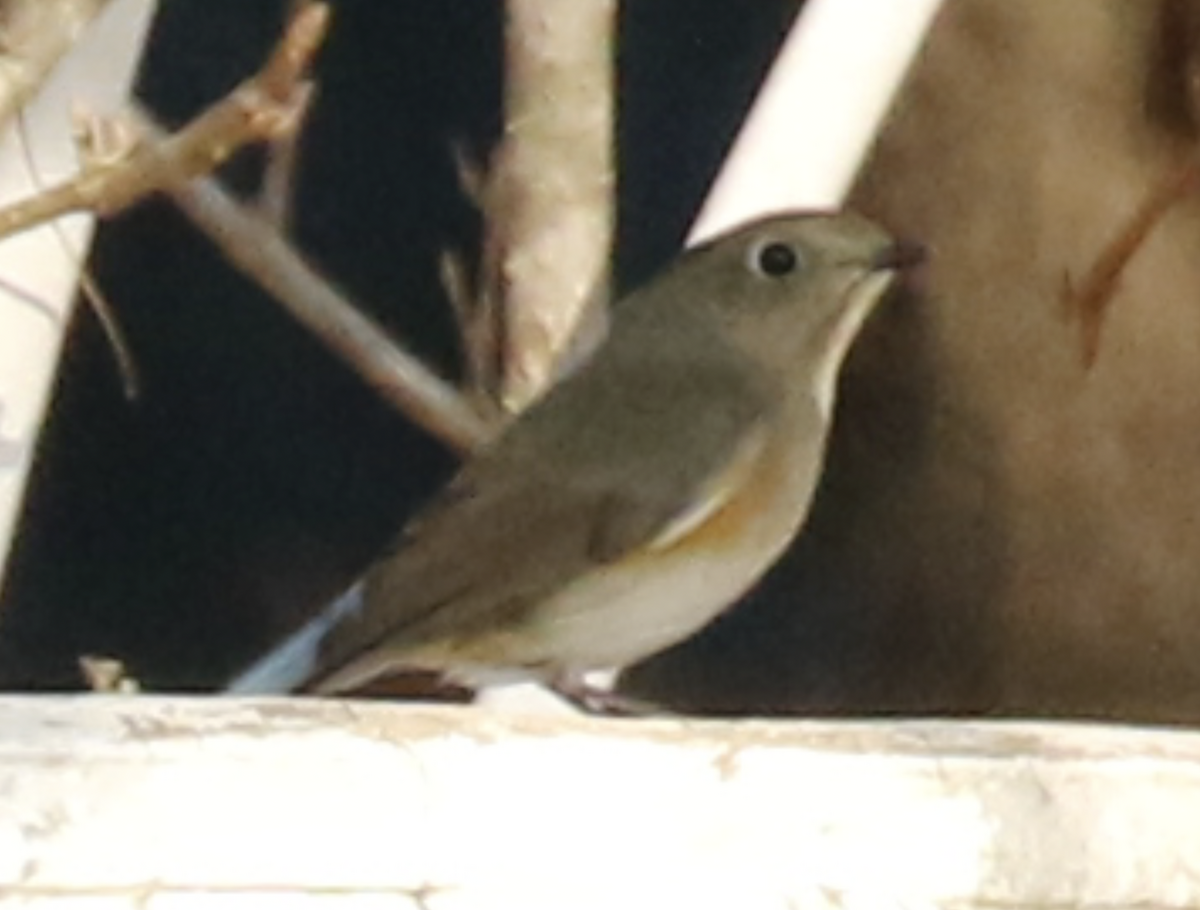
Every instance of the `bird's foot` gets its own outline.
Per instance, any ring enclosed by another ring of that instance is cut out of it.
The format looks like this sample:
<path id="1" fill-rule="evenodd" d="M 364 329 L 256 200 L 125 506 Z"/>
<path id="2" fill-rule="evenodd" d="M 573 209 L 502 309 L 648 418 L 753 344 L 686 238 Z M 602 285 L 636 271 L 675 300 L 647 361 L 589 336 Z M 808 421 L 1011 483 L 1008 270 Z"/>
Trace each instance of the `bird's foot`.
<path id="1" fill-rule="evenodd" d="M 553 692 L 583 713 L 599 716 L 614 717 L 671 717 L 675 715 L 659 704 L 620 693 L 612 689 L 594 685 L 579 677 L 564 675 L 552 681 L 548 686 Z"/>

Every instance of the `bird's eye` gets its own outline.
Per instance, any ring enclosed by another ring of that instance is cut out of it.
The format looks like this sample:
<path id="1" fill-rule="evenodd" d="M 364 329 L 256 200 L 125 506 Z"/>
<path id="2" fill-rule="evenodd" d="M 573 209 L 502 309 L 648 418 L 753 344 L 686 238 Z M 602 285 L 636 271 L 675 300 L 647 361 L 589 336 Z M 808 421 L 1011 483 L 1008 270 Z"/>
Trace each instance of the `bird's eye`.
<path id="1" fill-rule="evenodd" d="M 801 256 L 794 247 L 782 242 L 774 241 L 763 244 L 752 252 L 751 263 L 756 270 L 769 277 L 780 278 L 791 274 L 799 269 L 802 264 Z"/>

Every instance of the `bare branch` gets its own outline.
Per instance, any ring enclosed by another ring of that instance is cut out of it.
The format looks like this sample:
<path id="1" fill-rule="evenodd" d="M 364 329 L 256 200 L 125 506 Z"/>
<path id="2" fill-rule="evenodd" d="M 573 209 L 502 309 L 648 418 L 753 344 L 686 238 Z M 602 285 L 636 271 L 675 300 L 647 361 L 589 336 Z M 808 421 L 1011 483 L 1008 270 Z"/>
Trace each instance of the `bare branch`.
<path id="1" fill-rule="evenodd" d="M 233 201 L 211 180 L 192 182 L 248 143 L 293 135 L 311 91 L 302 78 L 328 27 L 329 9 L 324 3 L 301 4 L 280 41 L 261 70 L 176 133 L 164 134 L 147 115 L 134 115 L 132 141 L 114 150 L 94 128 L 89 133 L 93 146 L 109 145 L 106 155 L 93 148 L 90 163 L 77 178 L 0 211 L 0 238 L 76 210 L 111 214 L 154 192 L 167 190 L 190 217 L 214 240 L 231 262 L 279 299 L 286 309 L 393 404 L 440 439 L 459 451 L 471 449 L 490 436 L 491 428 L 455 390 L 397 345 L 301 259 L 277 230 Z"/>
<path id="2" fill-rule="evenodd" d="M 277 230 L 286 235 L 291 227 L 293 193 L 300 152 L 299 143 L 304 130 L 303 121 L 312 106 L 311 92 L 315 92 L 314 86 L 310 91 L 309 103 L 302 106 L 294 129 L 285 132 L 271 141 L 268 147 L 268 159 L 258 199 L 258 205 L 263 217 Z"/>
<path id="3" fill-rule="evenodd" d="M 84 263 L 80 254 L 60 231 L 59 235 L 68 255 L 81 263 L 79 270 L 79 287 L 97 319 L 112 352 L 123 395 L 127 401 L 137 400 L 141 392 L 141 378 L 134 354 L 118 319 L 114 308 L 98 282 Z"/>
<path id="4" fill-rule="evenodd" d="M 50 225 L 66 256 L 77 268 L 80 292 L 96 317 L 113 353 L 123 394 L 128 401 L 139 397 L 141 384 L 136 362 L 115 310 L 87 267 L 83 253 L 76 247 L 60 223 L 55 222 Z M 85 118 L 83 112 L 75 111 L 76 129 L 85 169 L 90 161 L 111 160 L 114 155 L 124 156 L 131 146 L 127 130 L 121 127 L 119 121 L 94 117 Z M 37 163 L 24 137 L 25 117 L 22 111 L 21 122 L 22 127 L 20 147 L 26 170 L 39 193 L 44 190 Z"/>
<path id="5" fill-rule="evenodd" d="M 0 210 L 0 239 L 73 211 L 88 210 L 108 216 L 152 193 L 212 170 L 236 151 L 250 143 L 271 139 L 293 129 L 310 93 L 301 77 L 327 29 L 329 10 L 323 3 L 305 6 L 292 21 L 262 70 L 178 131 L 155 142 L 137 142 L 124 153 L 98 160 L 72 180 Z"/>
<path id="6" fill-rule="evenodd" d="M 496 374 L 498 355 L 495 335 L 492 325 L 480 317 L 479 302 L 475 299 L 464 255 L 458 250 L 449 249 L 441 251 L 438 261 L 439 280 L 453 313 L 459 336 L 464 375 L 462 386 L 477 408 L 496 412 L 495 399 L 488 391 L 494 387 L 490 381 Z"/>
<path id="7" fill-rule="evenodd" d="M 399 347 L 378 325 L 355 309 L 336 288 L 304 262 L 285 238 L 224 193 L 213 180 L 205 178 L 169 189 L 172 197 L 194 223 L 212 239 L 234 265 L 275 297 L 293 316 L 399 410 L 460 453 L 474 449 L 493 434 L 493 428 L 476 413 L 454 387 L 425 367 L 416 357 Z M 147 120 L 145 129 L 155 129 Z"/>
<path id="8" fill-rule="evenodd" d="M 613 37 L 616 15 L 616 0 L 587 0 L 570 4 L 547 3 L 543 0 L 507 0 L 505 134 L 485 191 L 488 238 L 485 259 L 486 304 L 479 318 L 499 324 L 503 359 L 499 393 L 505 408 L 518 411 L 554 379 L 584 317 L 603 319 L 605 308 L 588 304 L 605 298 L 613 229 Z"/>

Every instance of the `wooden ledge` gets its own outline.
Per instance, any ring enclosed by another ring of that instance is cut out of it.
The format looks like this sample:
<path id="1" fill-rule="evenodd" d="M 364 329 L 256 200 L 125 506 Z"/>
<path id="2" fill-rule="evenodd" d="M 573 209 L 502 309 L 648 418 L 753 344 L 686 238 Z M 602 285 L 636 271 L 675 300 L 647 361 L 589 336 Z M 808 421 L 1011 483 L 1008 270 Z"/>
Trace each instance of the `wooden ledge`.
<path id="1" fill-rule="evenodd" d="M 1200 908 L 1200 733 L 1066 724 L 957 722 L 660 721 L 507 715 L 488 710 L 291 699 L 235 699 L 92 696 L 0 698 L 0 908 L 293 906 L 289 899 L 308 898 L 307 906 L 470 908 L 772 908 L 1077 907 Z"/>

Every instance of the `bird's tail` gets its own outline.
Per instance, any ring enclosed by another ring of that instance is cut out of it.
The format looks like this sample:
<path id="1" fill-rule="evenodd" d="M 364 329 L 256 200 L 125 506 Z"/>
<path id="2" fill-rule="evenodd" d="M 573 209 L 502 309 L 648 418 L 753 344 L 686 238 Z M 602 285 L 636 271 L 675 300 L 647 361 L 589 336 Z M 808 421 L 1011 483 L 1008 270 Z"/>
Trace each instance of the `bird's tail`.
<path id="1" fill-rule="evenodd" d="M 227 694 L 248 695 L 283 694 L 295 690 L 318 674 L 322 644 L 329 631 L 348 616 L 360 610 L 363 602 L 363 590 L 360 582 L 352 587 L 287 639 L 232 680 L 224 690 Z"/>

